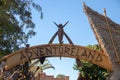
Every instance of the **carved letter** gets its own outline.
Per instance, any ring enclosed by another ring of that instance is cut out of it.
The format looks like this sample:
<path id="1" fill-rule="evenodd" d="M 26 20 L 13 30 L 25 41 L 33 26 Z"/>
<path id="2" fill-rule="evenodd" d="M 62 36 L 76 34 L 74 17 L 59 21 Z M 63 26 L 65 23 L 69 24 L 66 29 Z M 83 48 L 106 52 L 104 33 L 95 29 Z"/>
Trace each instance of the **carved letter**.
<path id="1" fill-rule="evenodd" d="M 65 47 L 65 54 L 66 52 L 69 56 L 69 52 L 71 50 L 67 47 Z"/>
<path id="2" fill-rule="evenodd" d="M 81 58 L 83 56 L 87 58 L 87 53 L 85 49 L 84 52 L 81 54 Z"/>
<path id="3" fill-rule="evenodd" d="M 76 48 L 72 47 L 71 50 L 71 56 L 74 56 L 75 54 Z"/>
<path id="4" fill-rule="evenodd" d="M 45 48 L 46 52 L 47 55 L 52 54 L 52 50 L 51 47 L 49 48 Z"/>
<path id="5" fill-rule="evenodd" d="M 63 47 L 61 46 L 59 46 L 59 53 L 62 54 L 63 54 Z"/>
<path id="6" fill-rule="evenodd" d="M 38 47 L 36 51 L 36 49 L 34 50 L 31 51 L 38 57 L 39 55 L 39 48 Z"/>
<path id="7" fill-rule="evenodd" d="M 102 56 L 100 54 L 96 57 L 95 61 L 97 62 L 101 62 L 102 60 Z"/>
<path id="8" fill-rule="evenodd" d="M 40 56 L 43 56 L 44 54 L 44 48 L 39 48 L 40 54 Z"/>
<path id="9" fill-rule="evenodd" d="M 23 54 L 25 53 L 21 53 L 20 58 L 20 60 L 27 59 L 27 57 Z"/>
<path id="10" fill-rule="evenodd" d="M 53 48 L 55 52 L 55 54 L 56 54 L 58 47 L 53 47 Z"/>
<path id="11" fill-rule="evenodd" d="M 93 53 L 90 51 L 88 55 L 88 58 L 92 60 L 94 59 L 95 55 L 95 53 Z"/>
<path id="12" fill-rule="evenodd" d="M 32 52 L 30 51 L 26 51 L 27 57 L 29 60 L 30 60 L 32 56 Z"/>

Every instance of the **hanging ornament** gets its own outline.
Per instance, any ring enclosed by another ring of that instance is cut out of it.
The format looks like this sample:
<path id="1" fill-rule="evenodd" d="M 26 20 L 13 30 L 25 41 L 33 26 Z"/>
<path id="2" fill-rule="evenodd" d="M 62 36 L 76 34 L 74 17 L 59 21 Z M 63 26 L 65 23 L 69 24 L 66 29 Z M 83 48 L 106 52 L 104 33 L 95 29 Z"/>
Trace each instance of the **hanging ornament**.
<path id="1" fill-rule="evenodd" d="M 41 64 L 43 64 L 45 60 L 45 57 L 40 57 L 40 59 L 39 60 Z"/>

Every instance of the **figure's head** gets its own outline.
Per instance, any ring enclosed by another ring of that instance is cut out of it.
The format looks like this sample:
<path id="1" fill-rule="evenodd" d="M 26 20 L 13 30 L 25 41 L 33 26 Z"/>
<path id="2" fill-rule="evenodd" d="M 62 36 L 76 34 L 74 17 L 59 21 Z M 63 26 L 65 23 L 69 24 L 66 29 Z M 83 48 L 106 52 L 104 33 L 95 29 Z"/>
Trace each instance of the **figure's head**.
<path id="1" fill-rule="evenodd" d="M 63 25 L 61 24 L 57 25 L 60 27 L 63 27 Z"/>

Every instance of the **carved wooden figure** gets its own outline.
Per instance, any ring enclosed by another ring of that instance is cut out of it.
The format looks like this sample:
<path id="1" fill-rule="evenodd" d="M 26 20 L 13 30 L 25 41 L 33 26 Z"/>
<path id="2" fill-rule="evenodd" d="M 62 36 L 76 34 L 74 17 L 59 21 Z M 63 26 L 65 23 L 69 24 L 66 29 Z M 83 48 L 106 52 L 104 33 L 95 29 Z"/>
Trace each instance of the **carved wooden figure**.
<path id="1" fill-rule="evenodd" d="M 69 21 L 67 21 L 64 25 L 60 24 L 59 25 L 54 22 L 54 23 L 58 28 L 58 30 L 53 36 L 49 42 L 50 45 L 58 34 L 58 39 L 60 44 L 64 43 L 63 42 L 63 38 L 64 34 L 65 36 L 69 42 L 70 44 L 74 44 L 73 43 L 66 33 L 65 33 L 63 28 L 67 25 Z"/>

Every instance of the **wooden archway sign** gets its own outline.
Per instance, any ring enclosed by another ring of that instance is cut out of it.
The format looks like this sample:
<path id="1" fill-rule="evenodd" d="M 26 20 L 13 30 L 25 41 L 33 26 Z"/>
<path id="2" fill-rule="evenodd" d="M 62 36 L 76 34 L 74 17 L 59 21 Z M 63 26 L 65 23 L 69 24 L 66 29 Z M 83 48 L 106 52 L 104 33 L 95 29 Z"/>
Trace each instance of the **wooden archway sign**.
<path id="1" fill-rule="evenodd" d="M 66 44 L 43 44 L 45 45 L 40 45 L 27 48 L 29 49 L 24 49 L 16 51 L 17 52 L 11 53 L 12 54 L 6 56 L 1 59 L 1 61 L 5 60 L 6 62 L 6 67 L 4 68 L 9 69 L 10 69 L 21 63 L 31 60 L 42 57 L 42 56 L 47 57 L 60 57 L 58 56 L 64 57 L 75 58 L 79 58 L 87 61 L 97 65 L 106 69 L 110 71 L 112 71 L 112 68 L 107 55 L 99 51 L 94 50 L 89 48 L 76 45 Z"/>

